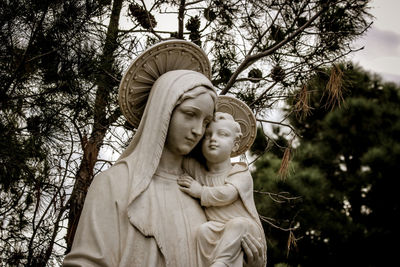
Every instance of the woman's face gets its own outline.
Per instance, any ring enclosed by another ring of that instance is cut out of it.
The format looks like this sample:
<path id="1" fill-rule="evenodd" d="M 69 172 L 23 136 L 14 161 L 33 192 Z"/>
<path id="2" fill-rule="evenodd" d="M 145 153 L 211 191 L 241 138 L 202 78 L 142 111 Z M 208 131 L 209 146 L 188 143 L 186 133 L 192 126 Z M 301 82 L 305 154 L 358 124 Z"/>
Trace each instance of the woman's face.
<path id="1" fill-rule="evenodd" d="M 187 155 L 197 144 L 204 134 L 206 126 L 213 119 L 214 105 L 214 101 L 209 93 L 204 93 L 192 99 L 187 99 L 175 108 L 172 114 L 167 136 L 166 143 L 166 148 L 176 155 Z"/>

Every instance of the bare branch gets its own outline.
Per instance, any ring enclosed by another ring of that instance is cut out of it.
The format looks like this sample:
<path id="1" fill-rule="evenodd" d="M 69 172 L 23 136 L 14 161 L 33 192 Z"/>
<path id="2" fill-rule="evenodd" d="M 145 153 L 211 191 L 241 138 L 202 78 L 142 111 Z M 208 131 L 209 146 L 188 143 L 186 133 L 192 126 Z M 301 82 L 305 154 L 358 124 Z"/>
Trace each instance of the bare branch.
<path id="1" fill-rule="evenodd" d="M 194 1 L 186 3 L 186 6 L 194 5 L 205 1 L 203 0 L 198 0 Z"/>
<path id="2" fill-rule="evenodd" d="M 289 124 L 284 123 L 280 122 L 273 121 L 257 118 L 257 121 L 264 122 L 268 123 L 275 124 L 290 128 L 295 135 L 299 137 L 301 137 L 301 135 L 297 132 L 295 128 Z"/>
<path id="3" fill-rule="evenodd" d="M 276 193 L 254 190 L 254 192 L 260 194 L 269 196 L 273 201 L 278 203 L 282 203 L 295 200 L 296 200 L 303 198 L 299 196 L 295 197 L 286 196 L 291 194 L 288 192 L 282 192 Z"/>
<path id="4" fill-rule="evenodd" d="M 265 222 L 272 226 L 273 227 L 283 231 L 292 231 L 298 229 L 295 227 L 284 228 L 277 225 L 275 223 L 276 220 L 272 218 L 260 215 L 259 214 L 260 219 Z"/>
<path id="5" fill-rule="evenodd" d="M 163 40 L 163 38 L 155 32 L 153 26 L 151 22 L 152 21 L 149 14 L 151 13 L 148 11 L 145 3 L 144 0 L 141 0 L 143 6 L 145 10 L 147 15 L 147 20 L 148 18 L 151 33 L 153 33 L 159 40 Z"/>
<path id="6" fill-rule="evenodd" d="M 324 12 L 326 11 L 327 7 L 326 5 L 304 24 L 291 34 L 283 40 L 276 44 L 274 46 L 267 50 L 254 55 L 247 56 L 232 75 L 225 87 L 220 94 L 225 95 L 234 84 L 239 74 L 241 73 L 256 61 L 271 54 L 292 40 L 298 35 L 313 22 Z"/>
<path id="7" fill-rule="evenodd" d="M 275 82 L 272 84 L 266 89 L 264 91 L 261 95 L 260 93 L 260 96 L 249 105 L 250 107 L 252 106 L 262 99 L 266 93 L 270 91 L 278 82 Z"/>

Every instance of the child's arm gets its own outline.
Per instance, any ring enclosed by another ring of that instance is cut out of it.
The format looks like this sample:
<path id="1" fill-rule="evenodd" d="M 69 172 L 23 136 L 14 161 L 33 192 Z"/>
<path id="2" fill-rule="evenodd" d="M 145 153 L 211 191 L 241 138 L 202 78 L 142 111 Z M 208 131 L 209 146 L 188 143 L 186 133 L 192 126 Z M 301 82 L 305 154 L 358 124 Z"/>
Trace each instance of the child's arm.
<path id="1" fill-rule="evenodd" d="M 188 194 L 193 197 L 197 198 L 201 198 L 203 187 L 198 181 L 194 180 L 191 176 L 187 175 L 182 175 L 177 181 L 180 190 Z"/>
<path id="2" fill-rule="evenodd" d="M 233 185 L 229 184 L 223 184 L 225 185 L 211 187 L 203 186 L 203 189 L 201 195 L 201 205 L 206 207 L 213 206 L 223 206 L 228 205 L 232 203 L 236 200 L 237 200 L 239 196 L 239 192 L 237 190 Z"/>
<path id="3" fill-rule="evenodd" d="M 186 175 L 179 178 L 178 181 L 179 186 L 182 191 L 192 196 L 201 200 L 201 205 L 206 207 L 213 206 L 223 206 L 228 205 L 234 202 L 239 196 L 237 189 L 231 184 L 227 184 L 220 186 L 211 187 L 207 186 L 203 186 L 198 182 L 191 177 Z"/>

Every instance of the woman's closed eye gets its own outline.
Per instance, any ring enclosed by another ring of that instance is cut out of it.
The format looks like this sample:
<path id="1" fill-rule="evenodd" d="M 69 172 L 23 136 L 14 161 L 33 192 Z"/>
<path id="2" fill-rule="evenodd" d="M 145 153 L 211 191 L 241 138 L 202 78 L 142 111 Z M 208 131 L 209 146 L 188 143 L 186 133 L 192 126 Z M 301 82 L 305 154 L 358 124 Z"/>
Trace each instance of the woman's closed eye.
<path id="1" fill-rule="evenodd" d="M 195 112 L 191 111 L 184 111 L 184 114 L 188 117 L 194 117 L 196 115 Z"/>

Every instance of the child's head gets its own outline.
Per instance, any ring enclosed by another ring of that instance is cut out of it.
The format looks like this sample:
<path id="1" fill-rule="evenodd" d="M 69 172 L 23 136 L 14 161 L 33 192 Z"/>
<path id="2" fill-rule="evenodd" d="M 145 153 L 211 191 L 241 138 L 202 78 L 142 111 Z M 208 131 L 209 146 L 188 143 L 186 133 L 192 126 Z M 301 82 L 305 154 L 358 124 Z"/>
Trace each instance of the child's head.
<path id="1" fill-rule="evenodd" d="M 213 120 L 206 129 L 204 137 L 202 144 L 202 152 L 207 161 L 211 163 L 218 163 L 230 159 L 231 152 L 235 152 L 239 149 L 240 141 L 242 135 L 240 126 L 229 113 L 216 112 Z"/>

